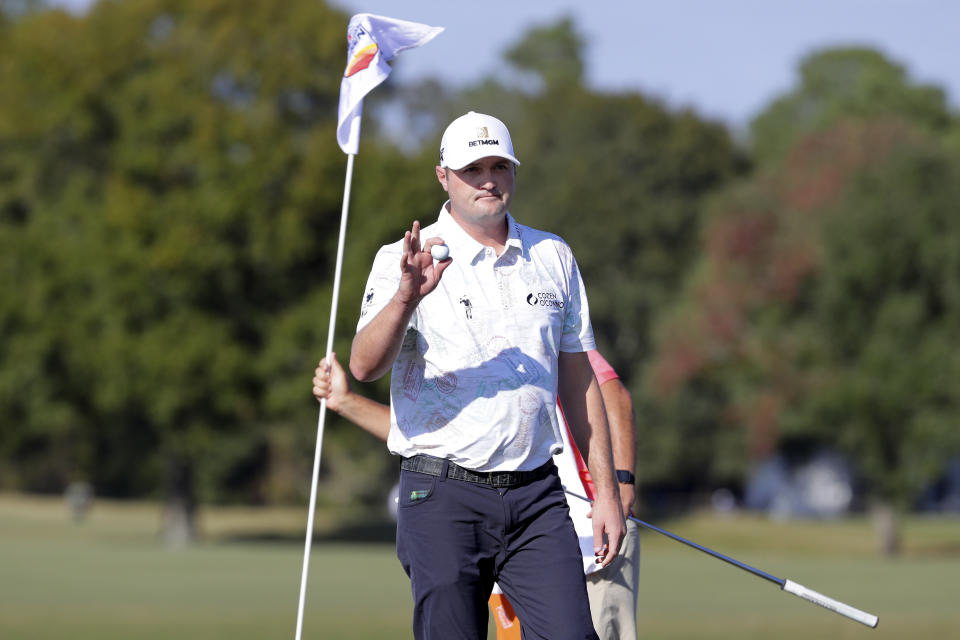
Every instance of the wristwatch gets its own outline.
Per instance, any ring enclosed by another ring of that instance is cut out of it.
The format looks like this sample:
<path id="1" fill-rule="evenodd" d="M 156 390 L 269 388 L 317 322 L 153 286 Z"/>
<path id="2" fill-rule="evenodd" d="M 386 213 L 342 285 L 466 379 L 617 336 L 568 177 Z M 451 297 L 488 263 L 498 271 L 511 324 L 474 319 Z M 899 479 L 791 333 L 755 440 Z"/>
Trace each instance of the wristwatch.
<path id="1" fill-rule="evenodd" d="M 624 484 L 628 484 L 635 485 L 635 477 L 633 473 L 627 470 L 617 469 L 616 472 L 616 476 L 619 483 Z"/>

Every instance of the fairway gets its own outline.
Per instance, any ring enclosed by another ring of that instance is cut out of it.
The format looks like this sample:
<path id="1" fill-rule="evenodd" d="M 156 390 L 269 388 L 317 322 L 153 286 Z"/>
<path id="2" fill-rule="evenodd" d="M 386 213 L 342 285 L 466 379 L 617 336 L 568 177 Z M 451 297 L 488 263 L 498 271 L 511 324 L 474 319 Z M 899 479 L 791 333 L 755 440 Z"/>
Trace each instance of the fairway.
<path id="1" fill-rule="evenodd" d="M 302 556 L 297 530 L 306 519 L 305 509 L 207 509 L 202 518 L 208 541 L 185 550 L 165 550 L 155 539 L 159 510 L 154 504 L 98 502 L 85 523 L 72 523 L 61 500 L 0 496 L 0 634 L 4 640 L 255 639 L 293 638 Z M 789 578 L 881 617 L 879 628 L 872 630 L 779 590 L 776 586 L 656 534 L 644 531 L 639 612 L 640 637 L 661 639 L 728 638 L 900 638 L 940 640 L 959 636 L 960 617 L 955 608 L 960 565 L 960 520 L 913 519 L 906 524 L 907 554 L 896 561 L 877 558 L 868 522 L 783 524 L 745 517 L 722 519 L 698 517 L 658 524 L 777 576 Z M 314 543 L 303 638 L 384 639 L 411 637 L 409 585 L 388 542 L 347 543 L 319 540 Z"/>

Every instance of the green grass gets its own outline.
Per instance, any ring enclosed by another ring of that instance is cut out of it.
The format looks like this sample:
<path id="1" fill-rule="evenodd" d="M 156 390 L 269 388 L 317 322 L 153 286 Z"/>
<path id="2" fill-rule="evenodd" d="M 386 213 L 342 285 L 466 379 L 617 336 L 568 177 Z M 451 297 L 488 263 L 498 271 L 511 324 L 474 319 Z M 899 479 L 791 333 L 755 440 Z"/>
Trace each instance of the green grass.
<path id="1" fill-rule="evenodd" d="M 5 640 L 254 639 L 293 638 L 295 628 L 306 509 L 209 509 L 202 515 L 206 542 L 180 551 L 164 549 L 155 536 L 160 513 L 156 505 L 97 502 L 85 523 L 72 523 L 61 500 L 0 495 L 0 637 Z M 946 639 L 960 636 L 960 615 L 955 611 L 960 564 L 960 519 L 913 518 L 905 524 L 906 554 L 894 561 L 877 557 L 871 525 L 862 519 L 833 523 L 776 523 L 744 516 L 726 519 L 699 516 L 657 524 L 775 575 L 785 577 L 879 616 L 881 625 L 874 631 L 777 589 L 774 585 L 649 531 L 644 533 L 639 606 L 640 637 L 661 639 L 748 638 L 873 638 Z M 389 543 L 331 541 L 328 537 L 313 544 L 303 638 L 348 639 L 410 638 L 410 598 L 408 584 Z M 332 521 L 320 512 L 317 519 L 320 531 L 330 531 Z"/>

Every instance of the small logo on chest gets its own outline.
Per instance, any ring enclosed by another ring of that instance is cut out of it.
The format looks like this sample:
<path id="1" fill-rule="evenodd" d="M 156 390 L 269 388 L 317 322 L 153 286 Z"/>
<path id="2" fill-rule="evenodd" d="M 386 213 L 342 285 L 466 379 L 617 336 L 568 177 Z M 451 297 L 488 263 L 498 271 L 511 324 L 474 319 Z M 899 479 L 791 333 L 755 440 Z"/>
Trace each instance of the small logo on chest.
<path id="1" fill-rule="evenodd" d="M 563 300 L 559 299 L 555 293 L 547 291 L 543 292 L 531 292 L 526 298 L 527 303 L 531 306 L 536 306 L 548 308 L 555 308 L 560 309 L 564 308 L 564 304 Z"/>
<path id="2" fill-rule="evenodd" d="M 473 306 L 469 298 L 465 295 L 459 299 L 460 304 L 464 305 L 465 315 L 468 320 L 473 318 L 472 317 Z"/>

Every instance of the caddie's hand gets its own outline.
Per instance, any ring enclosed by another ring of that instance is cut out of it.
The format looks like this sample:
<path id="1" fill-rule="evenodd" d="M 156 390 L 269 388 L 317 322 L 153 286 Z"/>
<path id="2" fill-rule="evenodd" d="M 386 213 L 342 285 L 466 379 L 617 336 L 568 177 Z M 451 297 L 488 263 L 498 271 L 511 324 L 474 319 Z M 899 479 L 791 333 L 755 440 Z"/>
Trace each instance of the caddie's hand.
<path id="1" fill-rule="evenodd" d="M 315 371 L 315 375 L 313 379 L 313 393 L 318 402 L 325 398 L 328 407 L 335 412 L 339 412 L 343 402 L 350 392 L 349 383 L 345 372 L 337 360 L 335 353 L 331 353 L 329 364 L 326 358 L 321 359 Z"/>
<path id="2" fill-rule="evenodd" d="M 402 247 L 403 251 L 401 257 L 401 279 L 398 291 L 399 300 L 405 304 L 415 304 L 435 289 L 438 284 L 443 272 L 453 261 L 450 257 L 435 263 L 431 253 L 431 246 L 444 243 L 440 238 L 430 238 L 422 247 L 420 241 L 420 222 L 415 220 L 411 230 L 405 233 Z"/>
<path id="3" fill-rule="evenodd" d="M 618 554 L 625 534 L 625 522 L 619 501 L 611 498 L 599 499 L 594 502 L 589 515 L 592 519 L 594 539 L 594 550 L 597 563 L 604 567 L 608 566 Z"/>

